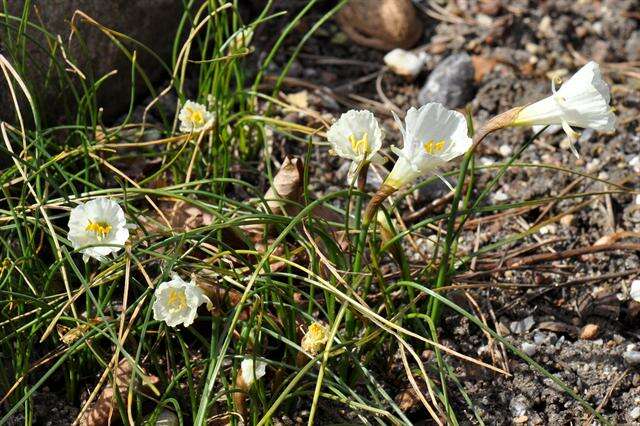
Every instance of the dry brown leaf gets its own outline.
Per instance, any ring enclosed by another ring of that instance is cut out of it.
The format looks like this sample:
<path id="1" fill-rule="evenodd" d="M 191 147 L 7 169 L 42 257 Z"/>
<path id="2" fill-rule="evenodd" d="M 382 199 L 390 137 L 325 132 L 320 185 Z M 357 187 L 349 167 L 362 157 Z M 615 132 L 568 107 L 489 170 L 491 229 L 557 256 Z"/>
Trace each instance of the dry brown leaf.
<path id="1" fill-rule="evenodd" d="M 300 209 L 287 202 L 299 203 L 302 195 L 302 188 L 304 168 L 304 164 L 302 160 L 298 158 L 291 158 L 287 157 L 275 176 L 272 185 L 265 194 L 264 197 L 271 211 L 277 214 L 293 214 Z"/>
<path id="2" fill-rule="evenodd" d="M 72 328 L 65 326 L 61 324 L 56 324 L 56 329 L 60 338 L 65 345 L 69 346 L 80 338 L 87 332 L 92 328 L 92 326 L 101 322 L 101 320 L 97 318 L 93 318 L 87 323 L 78 325 L 78 326 Z"/>
<path id="3" fill-rule="evenodd" d="M 98 398 L 86 412 L 82 416 L 79 423 L 83 426 L 106 426 L 114 423 L 121 416 L 117 407 L 116 390 L 125 401 L 129 386 L 133 370 L 131 363 L 125 357 L 119 362 L 114 375 L 114 383 L 110 382 L 105 387 Z M 158 378 L 154 376 L 148 376 L 141 379 L 145 385 L 158 383 Z M 113 386 L 115 382 L 115 390 Z"/>
<path id="4" fill-rule="evenodd" d="M 211 312 L 215 315 L 221 315 L 226 312 L 227 308 L 234 307 L 241 301 L 242 293 L 237 290 L 224 288 L 218 285 L 204 282 L 202 280 L 198 280 L 198 285 L 211 300 L 212 306 Z M 240 319 L 245 321 L 250 315 L 250 311 L 247 307 L 241 314 Z"/>
<path id="5" fill-rule="evenodd" d="M 399 408 L 404 412 L 411 412 L 422 407 L 422 404 L 413 386 L 409 386 L 396 395 L 394 399 Z M 427 385 L 421 380 L 417 382 L 418 386 L 421 392 L 426 395 L 428 392 Z"/>
<path id="6" fill-rule="evenodd" d="M 302 91 L 286 95 L 286 99 L 291 105 L 299 109 L 306 110 L 309 108 L 308 96 L 308 92 L 306 90 L 302 90 Z"/>

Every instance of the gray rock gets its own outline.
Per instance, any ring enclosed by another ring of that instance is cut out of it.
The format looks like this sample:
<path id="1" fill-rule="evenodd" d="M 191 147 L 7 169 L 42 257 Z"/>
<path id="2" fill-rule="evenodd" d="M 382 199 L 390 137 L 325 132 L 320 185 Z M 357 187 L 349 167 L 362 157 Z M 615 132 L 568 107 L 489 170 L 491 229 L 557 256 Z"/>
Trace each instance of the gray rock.
<path id="1" fill-rule="evenodd" d="M 450 192 L 449 187 L 443 182 L 439 179 L 435 179 L 429 183 L 422 186 L 418 189 L 418 199 L 421 205 L 429 203 L 434 201 L 444 196 Z M 456 183 L 452 179 L 451 177 L 444 177 L 449 181 L 451 185 L 455 187 Z"/>
<path id="2" fill-rule="evenodd" d="M 438 102 L 443 104 L 449 108 L 455 108 L 462 107 L 473 98 L 474 90 L 474 67 L 470 56 L 464 53 L 449 56 L 434 69 L 429 76 L 425 85 L 421 90 L 418 97 L 419 102 L 422 104 L 429 102 Z"/>
<path id="3" fill-rule="evenodd" d="M 535 321 L 532 316 L 529 316 L 520 321 L 515 321 L 510 324 L 510 329 L 512 333 L 517 334 L 522 334 L 528 331 L 535 325 Z"/>
<path id="4" fill-rule="evenodd" d="M 536 330 L 533 334 L 533 339 L 534 343 L 538 346 L 549 344 L 549 345 L 553 345 L 556 343 L 557 339 L 557 335 L 554 333 L 548 333 L 537 331 Z"/>
<path id="5" fill-rule="evenodd" d="M 179 426 L 180 422 L 176 414 L 166 409 L 161 412 L 156 421 L 155 426 Z"/>
<path id="6" fill-rule="evenodd" d="M 98 92 L 98 106 L 104 108 L 103 117 L 109 121 L 128 109 L 131 89 L 131 63 L 114 42 L 95 26 L 73 12 L 80 10 L 107 28 L 123 33 L 147 46 L 165 60 L 169 59 L 175 33 L 181 17 L 182 2 L 174 0 L 49 0 L 37 3 L 38 15 L 34 11 L 33 1 L 28 20 L 40 27 L 40 18 L 49 36 L 31 26 L 27 30 L 27 36 L 21 39 L 25 44 L 25 55 L 14 48 L 17 36 L 15 28 L 9 27 L 0 39 L 0 50 L 18 71 L 26 82 L 44 115 L 53 120 L 59 119 L 67 114 L 67 109 L 73 114 L 75 102 L 69 82 L 79 89 L 80 77 L 67 69 L 71 67 L 66 63 L 59 48 L 52 54 L 46 46 L 51 45 L 57 46 L 56 37 L 60 36 L 68 59 L 91 81 L 98 80 L 114 69 L 118 73 L 106 79 Z M 162 78 L 168 79 L 169 75 L 152 55 L 139 46 L 120 39 L 128 50 L 137 52 L 137 63 L 147 74 L 152 81 Z M 0 118 L 11 122 L 15 121 L 15 113 L 4 82 L 0 80 Z M 26 0 L 13 0 L 8 2 L 8 13 L 20 17 Z M 136 77 L 137 95 L 143 94 L 145 86 L 139 73 Z M 72 20 L 77 30 L 69 42 Z M 23 115 L 30 117 L 29 111 L 23 108 Z"/>
<path id="7" fill-rule="evenodd" d="M 531 356 L 535 355 L 538 349 L 538 347 L 536 344 L 528 342 L 523 342 L 521 345 L 522 353 L 523 351 L 526 355 Z"/>
<path id="8" fill-rule="evenodd" d="M 640 365 L 640 351 L 633 350 L 629 350 L 625 352 L 622 354 L 624 360 L 627 364 L 631 366 L 635 366 Z"/>
<path id="9" fill-rule="evenodd" d="M 640 31 L 636 31 L 631 34 L 625 45 L 625 47 L 627 54 L 628 60 L 632 61 L 636 61 L 640 60 Z"/>
<path id="10" fill-rule="evenodd" d="M 531 402 L 524 394 L 520 394 L 515 397 L 509 402 L 509 408 L 511 413 L 513 417 L 519 417 L 525 414 L 531 406 Z"/>

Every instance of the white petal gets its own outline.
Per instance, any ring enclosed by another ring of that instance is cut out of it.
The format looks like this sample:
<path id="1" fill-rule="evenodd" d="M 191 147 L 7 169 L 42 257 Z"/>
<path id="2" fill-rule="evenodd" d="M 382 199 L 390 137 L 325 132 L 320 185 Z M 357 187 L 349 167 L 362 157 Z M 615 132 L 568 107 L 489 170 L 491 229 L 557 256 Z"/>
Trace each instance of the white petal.
<path id="1" fill-rule="evenodd" d="M 190 326 L 194 321 L 197 315 L 197 310 L 200 305 L 204 303 L 211 304 L 209 298 L 205 296 L 201 289 L 196 285 L 195 281 L 186 282 L 174 272 L 172 272 L 172 280 L 160 283 L 154 293 L 155 297 L 153 307 L 154 319 L 166 322 L 168 326 L 175 327 L 181 324 L 186 327 Z M 169 305 L 169 291 L 176 290 L 184 292 L 186 304 L 182 309 L 176 309 Z"/>
<path id="2" fill-rule="evenodd" d="M 399 156 L 398 160 L 386 181 L 387 184 L 397 188 L 409 183 L 419 176 L 424 174 L 465 153 L 472 146 L 472 140 L 468 135 L 465 117 L 459 112 L 448 110 L 442 105 L 438 103 L 427 103 L 419 109 L 410 108 L 407 113 L 405 119 L 403 147 L 401 151 L 394 150 Z M 424 147 L 428 144 L 437 144 L 437 149 L 429 151 Z"/>
<path id="3" fill-rule="evenodd" d="M 89 256 L 102 261 L 107 260 L 106 256 L 117 252 L 122 248 L 108 245 L 116 245 L 121 246 L 125 244 L 129 236 L 124 212 L 117 202 L 104 197 L 90 200 L 75 207 L 71 212 L 69 220 L 69 229 L 68 238 L 74 249 L 80 249 L 84 256 Z M 110 228 L 107 234 L 98 236 L 97 232 L 87 230 L 87 226 L 92 222 L 106 223 Z M 87 246 L 94 246 L 83 249 Z"/>
<path id="4" fill-rule="evenodd" d="M 344 158 L 354 160 L 360 157 L 359 153 L 355 152 L 349 140 L 352 136 L 360 140 L 366 132 L 368 143 L 368 150 L 365 160 L 368 161 L 370 157 L 378 151 L 382 145 L 382 131 L 377 121 L 374 116 L 370 111 L 362 110 L 351 110 L 342 115 L 330 128 L 327 132 L 327 139 L 331 145 L 336 154 Z"/>
<path id="5" fill-rule="evenodd" d="M 607 83 L 603 80 L 598 64 L 592 61 L 585 65 L 573 76 L 561 86 L 557 93 L 528 106 L 522 109 L 513 125 L 560 125 L 564 119 L 569 126 L 607 131 L 612 131 L 615 127 L 615 117 L 609 105 L 610 97 L 610 91 Z"/>
<path id="6" fill-rule="evenodd" d="M 208 129 L 212 126 L 215 119 L 215 114 L 207 110 L 206 106 L 193 101 L 187 100 L 179 112 L 178 117 L 180 124 L 179 128 L 181 132 L 186 133 L 197 132 Z M 192 115 L 193 111 L 200 114 L 202 118 L 202 122 L 194 122 Z"/>
<path id="7" fill-rule="evenodd" d="M 241 363 L 241 373 L 243 380 L 247 386 L 251 386 L 255 381 L 261 379 L 265 375 L 266 371 L 266 362 L 258 360 L 254 363 L 254 358 L 245 357 Z"/>

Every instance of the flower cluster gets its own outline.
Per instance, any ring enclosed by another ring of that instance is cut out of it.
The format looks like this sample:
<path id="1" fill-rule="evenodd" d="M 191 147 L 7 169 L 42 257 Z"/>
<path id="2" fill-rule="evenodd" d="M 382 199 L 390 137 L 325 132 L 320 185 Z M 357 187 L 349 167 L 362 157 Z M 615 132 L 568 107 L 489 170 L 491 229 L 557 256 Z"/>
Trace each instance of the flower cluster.
<path id="1" fill-rule="evenodd" d="M 561 125 L 572 143 L 571 148 L 577 157 L 577 152 L 573 144 L 577 139 L 577 133 L 572 127 L 609 131 L 614 129 L 615 117 L 609 104 L 611 98 L 608 85 L 604 81 L 597 63 L 589 62 L 557 90 L 556 81 L 552 81 L 552 95 L 532 104 L 514 108 L 491 119 L 475 136 L 475 141 L 468 135 L 466 119 L 461 113 L 447 109 L 439 103 L 428 103 L 416 109 L 412 107 L 405 114 L 404 125 L 394 113 L 395 120 L 402 134 L 403 148 L 391 147 L 391 151 L 397 155 L 396 163 L 367 208 L 366 219 L 371 220 L 380 203 L 398 189 L 429 173 L 438 174 L 438 169 L 449 161 L 464 154 L 491 132 L 507 127 Z M 350 169 L 350 177 L 381 157 L 377 152 L 382 145 L 383 134 L 372 112 L 351 110 L 341 116 L 339 120 L 331 126 L 327 133 L 327 139 L 334 153 L 353 162 Z"/>
<path id="2" fill-rule="evenodd" d="M 106 198 L 96 198 L 85 203 L 81 203 L 72 209 L 69 220 L 69 227 L 68 238 L 74 248 L 83 254 L 83 261 L 88 262 L 89 258 L 94 258 L 100 261 L 106 261 L 109 254 L 115 254 L 122 249 L 129 237 L 129 226 L 125 218 L 124 212 L 117 202 Z M 153 307 L 154 319 L 166 322 L 168 326 L 175 327 L 181 324 L 187 327 L 193 323 L 197 314 L 198 307 L 204 303 L 211 309 L 211 301 L 197 285 L 194 280 L 187 282 L 172 272 L 172 280 L 161 283 L 156 289 Z"/>
<path id="3" fill-rule="evenodd" d="M 467 153 L 489 133 L 507 127 L 546 125 L 560 125 L 573 143 L 577 140 L 577 134 L 573 127 L 612 131 L 615 125 L 615 117 L 610 106 L 610 89 L 602 78 L 598 64 L 590 61 L 558 89 L 553 81 L 550 96 L 529 105 L 514 108 L 489 120 L 473 138 L 469 136 L 466 116 L 437 103 L 428 103 L 420 107 L 407 109 L 403 122 L 394 114 L 395 121 L 402 135 L 402 147 L 390 147 L 397 159 L 378 192 L 374 195 L 365 215 L 366 224 L 372 219 L 377 208 L 384 199 L 399 189 L 430 173 L 438 175 L 438 170 L 448 162 Z M 82 255 L 85 262 L 92 258 L 103 262 L 123 249 L 129 238 L 130 225 L 126 222 L 125 213 L 116 201 L 103 197 L 77 204 L 70 212 L 68 239 L 72 247 Z M 351 110 L 342 115 L 329 129 L 326 134 L 333 153 L 351 161 L 349 176 L 352 183 L 356 176 L 365 174 L 369 164 L 382 164 L 383 158 L 379 153 L 383 143 L 384 133 L 373 113 L 363 110 Z M 173 272 L 169 281 L 161 282 L 155 290 L 153 305 L 153 318 L 171 327 L 183 326 L 188 327 L 194 323 L 198 308 L 205 303 L 211 311 L 212 301 L 194 279 L 186 281 Z M 206 106 L 188 100 L 182 107 L 178 115 L 180 131 L 188 134 L 206 131 L 212 127 L 216 116 Z M 311 324 L 300 343 L 305 356 L 315 356 L 326 347 L 330 334 L 326 326 L 316 322 Z M 266 363 L 246 357 L 241 363 L 235 385 L 245 393 L 255 382 L 265 375 Z M 629 296 L 640 301 L 640 282 L 634 281 Z M 392 233 L 388 221 L 384 215 L 377 218 L 386 232 Z M 249 44 L 251 34 L 243 32 L 242 44 Z M 245 403 L 239 393 L 235 398 L 239 407 Z"/>
<path id="4" fill-rule="evenodd" d="M 406 114 L 404 126 L 397 117 L 395 117 L 403 137 L 403 149 L 395 147 L 390 148 L 398 155 L 398 160 L 384 183 L 396 189 L 412 182 L 418 177 L 435 170 L 450 160 L 463 154 L 471 147 L 472 141 L 468 135 L 465 117 L 460 112 L 448 110 L 440 103 L 429 103 L 417 109 L 411 107 Z M 351 110 L 341 116 L 339 120 L 331 126 L 327 133 L 327 138 L 336 154 L 353 161 L 350 171 L 350 177 L 370 162 L 380 162 L 380 155 L 376 152 L 382 147 L 382 131 L 372 112 Z"/>

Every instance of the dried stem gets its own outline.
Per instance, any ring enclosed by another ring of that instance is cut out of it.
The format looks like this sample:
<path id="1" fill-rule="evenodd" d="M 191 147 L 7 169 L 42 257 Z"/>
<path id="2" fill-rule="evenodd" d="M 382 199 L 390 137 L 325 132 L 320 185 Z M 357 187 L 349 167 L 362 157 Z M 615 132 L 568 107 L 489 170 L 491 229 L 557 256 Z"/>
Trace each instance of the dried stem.
<path id="1" fill-rule="evenodd" d="M 383 184 L 377 192 L 373 196 L 366 208 L 364 220 L 366 224 L 370 223 L 375 215 L 377 210 L 384 200 L 392 194 L 397 191 L 397 188 L 386 184 Z"/>
<path id="2" fill-rule="evenodd" d="M 474 150 L 484 139 L 487 135 L 497 130 L 507 127 L 513 123 L 519 113 L 525 106 L 519 106 L 506 111 L 492 118 L 482 127 L 475 133 L 473 140 L 473 145 L 471 149 Z"/>

